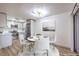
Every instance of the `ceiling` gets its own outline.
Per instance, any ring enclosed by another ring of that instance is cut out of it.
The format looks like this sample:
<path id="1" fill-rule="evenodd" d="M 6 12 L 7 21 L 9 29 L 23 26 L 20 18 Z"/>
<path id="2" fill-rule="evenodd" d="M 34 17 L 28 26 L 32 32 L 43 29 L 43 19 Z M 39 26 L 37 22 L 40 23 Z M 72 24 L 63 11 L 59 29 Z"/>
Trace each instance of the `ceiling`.
<path id="1" fill-rule="evenodd" d="M 34 15 L 31 15 L 32 10 L 36 8 L 40 8 L 43 9 L 43 8 L 47 10 L 48 14 L 44 17 L 48 16 L 60 14 L 66 12 L 72 11 L 73 7 L 74 7 L 74 3 L 0 3 L 0 12 L 3 12 L 8 13 L 6 14 L 10 17 L 20 18 L 25 19 L 37 19 L 39 18 L 32 16 Z"/>

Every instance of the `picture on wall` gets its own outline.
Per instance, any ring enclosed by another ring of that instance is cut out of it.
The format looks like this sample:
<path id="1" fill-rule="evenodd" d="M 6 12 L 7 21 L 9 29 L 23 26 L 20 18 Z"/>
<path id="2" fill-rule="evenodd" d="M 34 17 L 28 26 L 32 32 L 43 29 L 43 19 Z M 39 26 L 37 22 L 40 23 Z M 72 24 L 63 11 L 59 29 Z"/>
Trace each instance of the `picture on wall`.
<path id="1" fill-rule="evenodd" d="M 44 22 L 42 25 L 42 30 L 45 31 L 55 31 L 55 26 L 56 28 L 55 23 L 51 23 L 51 24 L 48 22 Z M 53 24 L 53 25 L 52 26 L 52 24 Z"/>
<path id="2" fill-rule="evenodd" d="M 43 27 L 43 31 L 55 31 L 55 28 L 53 27 Z"/>

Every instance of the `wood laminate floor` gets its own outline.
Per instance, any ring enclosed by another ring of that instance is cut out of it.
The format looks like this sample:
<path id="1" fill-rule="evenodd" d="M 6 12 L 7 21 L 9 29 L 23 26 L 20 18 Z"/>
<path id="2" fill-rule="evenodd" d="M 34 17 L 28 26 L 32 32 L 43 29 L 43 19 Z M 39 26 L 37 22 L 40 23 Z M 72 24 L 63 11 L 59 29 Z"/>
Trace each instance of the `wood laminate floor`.
<path id="1" fill-rule="evenodd" d="M 20 40 L 13 40 L 13 42 L 12 46 L 6 48 L 0 49 L 0 56 L 17 56 L 19 52 L 20 52 L 22 51 L 22 47 L 19 41 Z M 68 49 L 63 47 L 57 46 L 55 47 L 58 49 L 60 56 L 78 56 L 79 54 L 76 53 L 71 51 Z"/>
<path id="2" fill-rule="evenodd" d="M 18 54 L 21 50 L 21 45 L 19 41 L 20 40 L 13 40 L 12 46 L 0 49 L 0 56 L 17 56 Z"/>
<path id="3" fill-rule="evenodd" d="M 73 52 L 68 48 L 63 47 L 59 46 L 56 46 L 59 52 L 60 56 L 79 56 L 79 54 L 75 52 Z"/>

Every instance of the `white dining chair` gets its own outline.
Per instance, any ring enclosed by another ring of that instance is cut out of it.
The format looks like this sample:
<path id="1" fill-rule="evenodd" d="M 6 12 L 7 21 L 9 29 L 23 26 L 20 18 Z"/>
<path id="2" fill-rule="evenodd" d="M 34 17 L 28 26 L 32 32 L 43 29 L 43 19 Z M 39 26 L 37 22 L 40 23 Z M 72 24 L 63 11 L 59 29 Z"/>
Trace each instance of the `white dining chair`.
<path id="1" fill-rule="evenodd" d="M 56 37 L 55 35 L 54 38 L 53 37 L 51 41 L 50 39 L 50 45 L 52 45 L 53 49 L 55 49 Z"/>
<path id="2" fill-rule="evenodd" d="M 10 32 L 6 31 L 4 31 L 0 36 L 0 48 L 5 48 L 11 46 L 12 46 L 12 34 Z"/>
<path id="3" fill-rule="evenodd" d="M 34 47 L 34 55 L 37 56 L 35 55 L 39 56 L 46 55 L 48 56 L 49 44 L 49 38 L 41 38 L 41 39 L 36 41 Z"/>
<path id="4" fill-rule="evenodd" d="M 24 35 L 23 34 L 19 34 L 19 37 L 20 43 L 22 47 L 22 53 L 25 49 L 27 45 L 28 47 L 29 43 L 26 42 L 28 41 L 24 39 Z"/>

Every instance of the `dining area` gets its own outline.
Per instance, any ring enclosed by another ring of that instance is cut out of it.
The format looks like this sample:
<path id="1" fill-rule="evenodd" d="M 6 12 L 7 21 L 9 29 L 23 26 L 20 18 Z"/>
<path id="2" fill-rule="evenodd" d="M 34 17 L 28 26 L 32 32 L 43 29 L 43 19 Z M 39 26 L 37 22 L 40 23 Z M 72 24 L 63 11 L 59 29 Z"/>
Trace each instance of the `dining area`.
<path id="1" fill-rule="evenodd" d="M 51 44 L 50 43 L 50 38 L 48 36 L 44 36 L 40 34 L 36 34 L 36 36 L 26 38 L 28 39 L 26 40 L 22 38 L 24 38 L 23 35 L 18 36 L 20 37 L 20 42 L 22 46 L 22 50 L 19 54 L 18 52 L 18 55 L 23 56 L 58 56 L 59 54 L 59 53 L 56 47 Z"/>

